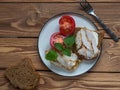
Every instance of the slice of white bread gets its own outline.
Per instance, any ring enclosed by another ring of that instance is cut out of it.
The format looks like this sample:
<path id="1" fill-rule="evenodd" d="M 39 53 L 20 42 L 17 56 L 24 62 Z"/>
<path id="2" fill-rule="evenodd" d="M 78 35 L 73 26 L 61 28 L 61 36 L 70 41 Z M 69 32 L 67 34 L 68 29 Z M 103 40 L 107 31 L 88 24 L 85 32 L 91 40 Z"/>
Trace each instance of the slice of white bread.
<path id="1" fill-rule="evenodd" d="M 87 60 L 91 60 L 97 57 L 100 52 L 100 47 L 104 36 L 104 32 L 102 31 L 96 31 L 90 30 L 86 28 L 78 28 L 80 27 L 76 28 L 75 37 L 76 37 L 75 41 L 76 39 L 75 44 L 74 48 L 75 46 L 75 51 L 79 58 L 82 59 Z"/>
<path id="2" fill-rule="evenodd" d="M 35 68 L 34 68 L 30 59 L 28 58 L 24 58 L 26 59 L 21 60 L 21 62 L 14 66 L 9 67 L 6 71 L 5 74 L 5 75 L 9 80 L 13 86 L 17 87 L 21 89 L 27 90 L 31 90 L 32 89 L 33 90 L 37 85 L 39 81 L 40 76 L 39 75 L 36 71 L 35 73 Z"/>

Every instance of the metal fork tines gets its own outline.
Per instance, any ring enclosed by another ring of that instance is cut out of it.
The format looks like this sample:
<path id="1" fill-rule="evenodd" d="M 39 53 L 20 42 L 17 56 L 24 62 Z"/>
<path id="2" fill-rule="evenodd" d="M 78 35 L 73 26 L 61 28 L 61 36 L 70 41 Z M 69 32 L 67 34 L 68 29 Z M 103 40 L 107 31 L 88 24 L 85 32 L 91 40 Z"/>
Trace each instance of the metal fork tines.
<path id="1" fill-rule="evenodd" d="M 93 11 L 93 9 L 91 5 L 85 0 L 81 0 L 81 3 L 80 4 L 85 12 L 90 13 L 88 12 Z"/>
<path id="2" fill-rule="evenodd" d="M 93 10 L 92 6 L 89 4 L 90 3 L 85 0 L 81 0 L 80 4 L 84 11 L 89 14 L 92 15 L 103 28 L 114 41 L 118 42 L 119 40 L 119 39 L 106 25 L 101 21 L 103 20 L 99 20 L 101 19 L 94 13 L 94 8 Z"/>

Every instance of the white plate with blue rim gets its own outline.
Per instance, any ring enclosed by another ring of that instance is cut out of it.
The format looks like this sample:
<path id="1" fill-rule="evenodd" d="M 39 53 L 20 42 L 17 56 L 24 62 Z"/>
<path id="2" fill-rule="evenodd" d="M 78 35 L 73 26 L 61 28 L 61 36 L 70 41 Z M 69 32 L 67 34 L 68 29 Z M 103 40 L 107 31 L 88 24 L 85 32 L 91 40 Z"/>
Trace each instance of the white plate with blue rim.
<path id="1" fill-rule="evenodd" d="M 57 67 L 50 63 L 50 61 L 46 60 L 45 55 L 45 51 L 49 49 L 50 49 L 51 45 L 50 47 L 50 38 L 53 33 L 58 32 L 59 32 L 59 19 L 64 15 L 68 15 L 74 18 L 76 25 L 76 27 L 85 27 L 91 30 L 97 30 L 97 28 L 93 22 L 91 20 L 84 16 L 80 14 L 71 12 L 64 12 L 66 13 L 62 13 L 54 16 L 47 21 L 43 26 L 41 31 L 39 35 L 38 42 L 38 49 L 40 57 L 42 61 L 50 70 L 59 75 L 66 76 L 77 76 L 85 73 L 91 69 L 96 63 L 99 59 L 101 53 L 93 60 L 88 60 L 90 61 L 85 60 L 81 62 L 77 69 L 73 71 L 69 71 L 62 68 Z"/>

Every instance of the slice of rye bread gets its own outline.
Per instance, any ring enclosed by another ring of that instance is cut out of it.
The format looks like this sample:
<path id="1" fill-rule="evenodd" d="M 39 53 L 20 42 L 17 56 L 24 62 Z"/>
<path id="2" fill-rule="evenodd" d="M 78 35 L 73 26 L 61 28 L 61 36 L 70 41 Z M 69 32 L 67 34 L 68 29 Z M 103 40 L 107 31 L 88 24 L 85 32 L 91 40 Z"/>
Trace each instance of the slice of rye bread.
<path id="1" fill-rule="evenodd" d="M 19 89 L 30 90 L 36 87 L 39 81 L 40 76 L 36 71 L 35 73 L 35 68 L 33 66 L 32 61 L 28 58 L 26 58 L 21 61 L 21 62 L 14 66 L 12 66 L 6 70 L 5 75 L 9 80 L 13 86 L 14 85 L 16 87 L 21 88 Z"/>

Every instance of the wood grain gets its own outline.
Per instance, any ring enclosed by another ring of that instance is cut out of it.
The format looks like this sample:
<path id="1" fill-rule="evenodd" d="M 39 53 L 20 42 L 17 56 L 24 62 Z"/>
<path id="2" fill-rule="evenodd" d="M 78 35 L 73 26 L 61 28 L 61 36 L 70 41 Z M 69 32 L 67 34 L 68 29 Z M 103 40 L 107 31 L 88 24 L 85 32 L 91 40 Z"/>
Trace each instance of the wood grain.
<path id="1" fill-rule="evenodd" d="M 80 2 L 80 0 L 0 0 L 0 2 Z M 119 0 L 88 0 L 86 1 L 93 2 L 120 2 Z"/>
<path id="2" fill-rule="evenodd" d="M 42 62 L 39 57 L 37 47 L 37 38 L 0 38 L 0 68 L 4 68 L 3 69 L 10 66 L 14 65 L 24 58 L 27 57 L 31 58 L 34 65 L 37 69 L 38 69 L 38 68 L 43 70 L 47 70 L 47 69 Z"/>
<path id="3" fill-rule="evenodd" d="M 37 70 L 48 70 L 46 66 L 42 63 L 42 61 L 39 57 L 38 51 L 37 48 L 37 38 L 26 38 L 28 39 L 24 38 L 0 38 L 0 66 L 1 70 L 2 68 L 4 69 L 10 66 L 14 65 L 24 58 L 27 57 L 31 58 L 33 63 Z M 109 39 L 104 39 L 103 42 L 102 49 L 102 53 L 99 60 L 95 66 L 91 71 L 94 72 L 120 72 L 120 42 L 116 43 L 113 41 Z"/>
<path id="4" fill-rule="evenodd" d="M 97 25 L 99 29 L 102 29 L 94 19 L 89 16 L 81 10 L 79 3 L 0 3 L 0 37 L 38 37 L 40 31 L 43 25 L 48 19 L 57 14 L 64 12 L 75 12 L 83 14 L 91 19 Z M 91 3 L 97 14 L 103 21 L 108 27 L 110 27 L 120 38 L 120 17 L 119 19 L 120 13 L 120 3 Z M 110 38 L 106 35 L 105 36 L 106 38 Z"/>
<path id="5" fill-rule="evenodd" d="M 119 90 L 120 86 L 120 73 L 87 73 L 80 76 L 74 77 L 65 77 L 57 75 L 52 72 L 39 71 L 41 72 L 39 72 L 40 76 L 40 80 L 38 85 L 36 89 L 34 90 L 82 90 L 80 89 L 85 90 Z M 0 90 L 17 90 L 19 89 L 15 89 L 4 76 L 4 73 L 5 71 L 0 70 Z"/>
<path id="6" fill-rule="evenodd" d="M 50 18 L 57 14 L 64 12 L 74 12 L 82 14 L 86 16 L 92 20 L 95 23 L 99 30 L 103 30 L 95 20 L 91 17 L 82 11 L 79 5 L 79 0 L 25 0 L 0 0 L 0 54 L 0 90 L 19 90 L 15 88 L 14 88 L 4 76 L 5 69 L 16 64 L 22 60 L 23 58 L 27 57 L 31 58 L 32 61 L 36 69 L 39 73 L 41 78 L 40 79 L 38 87 L 33 90 L 120 90 L 120 41 L 117 43 L 113 42 L 107 34 L 105 34 L 105 35 L 102 46 L 102 53 L 99 60 L 95 66 L 96 67 L 92 68 L 89 72 L 80 76 L 72 77 L 65 77 L 57 75 L 50 71 L 42 62 L 42 61 L 39 56 L 37 45 L 38 36 L 44 23 Z M 95 10 L 97 14 L 110 29 L 111 29 L 120 37 L 120 0 L 87 0 L 92 3 L 91 4 Z M 13 2 L 15 3 L 10 3 Z M 31 3 L 34 2 L 36 3 Z"/>

